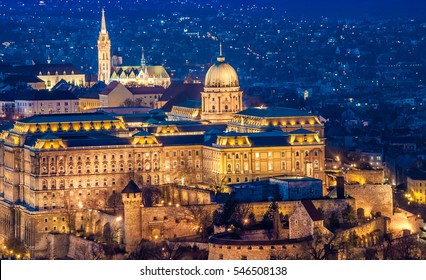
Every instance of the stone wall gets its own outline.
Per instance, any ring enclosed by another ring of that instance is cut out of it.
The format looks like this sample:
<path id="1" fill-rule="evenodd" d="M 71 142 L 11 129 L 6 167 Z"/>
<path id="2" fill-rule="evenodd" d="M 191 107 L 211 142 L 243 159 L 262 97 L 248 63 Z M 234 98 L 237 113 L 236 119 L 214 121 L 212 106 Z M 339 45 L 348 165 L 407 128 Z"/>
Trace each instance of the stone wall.
<path id="1" fill-rule="evenodd" d="M 284 241 L 282 240 L 274 242 L 255 241 L 247 242 L 239 242 L 235 240 L 223 240 L 217 239 L 213 242 L 209 242 L 209 260 L 260 260 L 283 259 L 301 259 L 304 253 L 304 248 L 306 248 L 306 241 Z"/>
<path id="2" fill-rule="evenodd" d="M 349 169 L 351 170 L 348 170 L 345 176 L 345 180 L 350 184 L 358 184 L 362 185 L 367 184 L 383 184 L 384 180 L 384 171 L 383 169 L 375 170 L 355 170 Z"/>
<path id="3" fill-rule="evenodd" d="M 405 231 L 409 231 L 411 234 L 419 232 L 421 227 L 425 225 L 421 217 L 419 217 L 415 214 L 411 213 L 400 208 L 396 208 L 394 214 L 391 219 L 389 226 L 389 230 L 392 234 L 392 237 L 395 238 L 402 237 Z"/>
<path id="4" fill-rule="evenodd" d="M 354 198 L 357 212 L 361 216 L 363 211 L 364 217 L 368 218 L 372 218 L 372 214 L 373 215 L 379 212 L 384 216 L 389 217 L 393 216 L 393 198 L 392 187 L 389 185 L 345 185 L 345 190 L 346 194 Z"/>
<path id="5" fill-rule="evenodd" d="M 220 206 L 212 203 L 208 205 L 177 206 L 155 207 L 147 207 L 141 208 L 142 231 L 142 235 L 140 238 L 152 240 L 159 239 L 170 239 L 178 237 L 189 236 L 197 234 L 198 227 L 200 226 L 200 221 L 197 221 L 197 212 L 204 211 L 210 215 Z"/>
<path id="6" fill-rule="evenodd" d="M 380 241 L 384 234 L 388 232 L 389 218 L 382 217 L 378 217 L 371 220 L 366 223 L 360 225 L 344 231 L 339 233 L 341 235 L 348 239 L 351 234 L 355 234 L 358 238 L 356 241 L 358 247 L 367 247 L 375 245 Z"/>
<path id="7" fill-rule="evenodd" d="M 101 245 L 92 241 L 87 240 L 73 235 L 69 235 L 69 248 L 67 256 L 73 259 L 80 260 L 90 260 L 99 259 L 102 255 L 102 249 Z"/>

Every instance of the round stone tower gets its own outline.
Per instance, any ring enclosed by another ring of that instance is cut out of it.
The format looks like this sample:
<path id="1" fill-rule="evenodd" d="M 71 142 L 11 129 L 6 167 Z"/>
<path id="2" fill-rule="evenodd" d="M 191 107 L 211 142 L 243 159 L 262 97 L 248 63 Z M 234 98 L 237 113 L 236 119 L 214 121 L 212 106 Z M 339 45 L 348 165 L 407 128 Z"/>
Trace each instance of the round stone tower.
<path id="1" fill-rule="evenodd" d="M 130 253 L 136 249 L 139 243 L 142 238 L 142 222 L 141 207 L 143 207 L 142 202 L 142 193 L 140 189 L 132 179 L 128 184 L 121 193 L 124 206 L 124 240 L 126 247 L 126 251 Z"/>

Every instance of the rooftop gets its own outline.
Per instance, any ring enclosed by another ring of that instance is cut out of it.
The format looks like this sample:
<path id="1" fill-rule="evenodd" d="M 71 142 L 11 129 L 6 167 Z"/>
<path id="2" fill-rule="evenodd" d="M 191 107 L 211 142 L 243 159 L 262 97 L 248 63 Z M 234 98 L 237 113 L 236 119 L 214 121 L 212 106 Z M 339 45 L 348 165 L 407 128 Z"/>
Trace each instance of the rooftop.
<path id="1" fill-rule="evenodd" d="M 310 113 L 302 110 L 292 108 L 280 107 L 264 107 L 266 108 L 258 107 L 252 107 L 254 108 L 249 108 L 240 112 L 237 113 L 237 115 L 242 115 L 259 117 L 266 118 L 292 117 L 301 116 L 312 116 L 314 115 Z"/>

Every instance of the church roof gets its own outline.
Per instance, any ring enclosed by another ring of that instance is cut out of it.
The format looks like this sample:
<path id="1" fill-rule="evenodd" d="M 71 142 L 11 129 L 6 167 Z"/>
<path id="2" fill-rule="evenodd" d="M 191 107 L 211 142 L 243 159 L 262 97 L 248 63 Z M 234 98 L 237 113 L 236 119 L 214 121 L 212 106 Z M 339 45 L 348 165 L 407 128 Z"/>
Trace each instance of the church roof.
<path id="1" fill-rule="evenodd" d="M 126 194 L 133 193 L 141 193 L 141 191 L 139 187 L 137 185 L 133 180 L 130 180 L 126 187 L 123 189 L 121 193 L 128 193 Z"/>
<path id="2" fill-rule="evenodd" d="M 112 75 L 111 77 L 115 78 L 114 74 L 120 77 L 123 75 L 127 77 L 133 73 L 134 73 L 137 77 L 142 70 L 143 72 L 142 66 L 115 66 L 113 67 L 112 68 Z M 160 65 L 161 66 L 145 66 L 147 76 L 151 78 L 170 78 L 169 74 L 167 72 L 164 67 Z"/>

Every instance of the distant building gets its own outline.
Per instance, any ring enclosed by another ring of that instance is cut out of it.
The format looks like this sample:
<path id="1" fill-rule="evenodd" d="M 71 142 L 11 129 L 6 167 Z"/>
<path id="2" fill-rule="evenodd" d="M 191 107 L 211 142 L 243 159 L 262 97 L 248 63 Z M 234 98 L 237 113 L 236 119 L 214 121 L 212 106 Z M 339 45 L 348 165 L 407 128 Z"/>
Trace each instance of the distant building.
<path id="1" fill-rule="evenodd" d="M 6 67 L 1 71 L 8 76 L 15 76 L 10 78 L 16 81 L 21 80 L 33 88 L 38 90 L 43 89 L 51 90 L 54 86 L 62 80 L 75 86 L 82 87 L 86 86 L 85 74 L 78 68 L 71 64 L 37 64 L 26 66 L 12 66 Z M 41 86 L 40 80 L 44 82 L 45 86 Z"/>
<path id="2" fill-rule="evenodd" d="M 163 66 L 160 65 L 156 66 L 147 66 L 146 63 L 143 47 L 142 50 L 141 65 L 135 66 L 121 66 L 122 58 L 114 54 L 113 60 L 111 57 L 111 42 L 106 28 L 106 24 L 104 10 L 102 10 L 101 30 L 99 34 L 98 43 L 98 80 L 103 81 L 108 84 L 112 81 L 117 81 L 128 86 L 159 86 L 166 88 L 172 83 L 169 75 Z"/>
<path id="3" fill-rule="evenodd" d="M 63 92 L 30 91 L 30 92 L 22 93 L 15 97 L 15 115 L 21 117 L 29 117 L 35 115 L 53 114 L 68 113 L 75 113 L 79 112 L 79 99 L 72 94 L 73 93 L 67 91 Z"/>
<path id="4" fill-rule="evenodd" d="M 422 170 L 418 169 L 413 169 L 408 172 L 407 181 L 407 198 L 411 201 L 421 204 L 426 204 L 426 172 Z"/>

